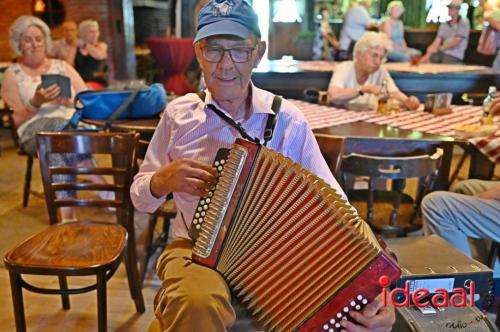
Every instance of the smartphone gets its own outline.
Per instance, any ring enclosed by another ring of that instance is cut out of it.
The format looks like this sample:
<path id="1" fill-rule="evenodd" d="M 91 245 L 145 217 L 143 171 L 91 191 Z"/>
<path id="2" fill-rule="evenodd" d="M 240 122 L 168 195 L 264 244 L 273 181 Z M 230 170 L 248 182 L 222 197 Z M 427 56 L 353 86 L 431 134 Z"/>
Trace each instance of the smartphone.
<path id="1" fill-rule="evenodd" d="M 47 74 L 41 76 L 42 80 L 42 88 L 47 88 L 54 84 L 58 84 L 61 89 L 61 94 L 60 96 L 68 98 L 71 98 L 71 85 L 69 77 L 63 75 L 57 74 Z"/>

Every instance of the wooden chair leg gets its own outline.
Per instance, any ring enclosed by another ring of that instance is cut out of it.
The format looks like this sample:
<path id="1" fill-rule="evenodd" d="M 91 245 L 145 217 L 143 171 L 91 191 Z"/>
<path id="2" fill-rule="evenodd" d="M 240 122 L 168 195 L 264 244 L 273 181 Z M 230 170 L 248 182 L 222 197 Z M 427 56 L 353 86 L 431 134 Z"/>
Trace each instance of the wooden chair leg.
<path id="1" fill-rule="evenodd" d="M 62 304 L 62 306 L 64 310 L 68 310 L 70 309 L 70 305 L 69 296 L 68 294 L 61 294 Z M 67 280 L 65 276 L 58 276 L 60 288 L 62 290 L 66 290 L 68 289 Z"/>
<path id="2" fill-rule="evenodd" d="M 132 229 L 127 229 L 128 234 L 127 239 L 126 253 L 125 258 L 125 262 L 130 291 L 135 303 L 137 312 L 141 313 L 145 312 L 145 308 L 140 279 L 138 268 L 137 252 L 136 247 L 135 235 L 135 231 L 132 226 Z"/>
<path id="3" fill-rule="evenodd" d="M 107 332 L 107 300 L 106 277 L 106 271 L 100 271 L 97 275 L 97 299 L 98 309 L 97 307 L 98 313 L 98 332 Z"/>
<path id="4" fill-rule="evenodd" d="M 148 265 L 149 260 L 153 253 L 153 243 L 154 231 L 156 227 L 157 221 L 157 216 L 151 215 L 149 218 L 144 251 L 144 255 L 143 259 L 141 263 L 140 272 L 141 288 L 143 287 Z"/>
<path id="5" fill-rule="evenodd" d="M 21 276 L 20 274 L 9 271 L 11 288 L 13 303 L 15 319 L 16 329 L 17 332 L 26 332 L 26 324 L 24 308 L 22 291 L 21 280 Z"/>
<path id="6" fill-rule="evenodd" d="M 23 194 L 23 208 L 26 208 L 28 205 L 30 192 L 31 190 L 31 179 L 32 175 L 33 157 L 31 156 L 27 156 L 27 162 L 25 174 L 25 178 Z"/>

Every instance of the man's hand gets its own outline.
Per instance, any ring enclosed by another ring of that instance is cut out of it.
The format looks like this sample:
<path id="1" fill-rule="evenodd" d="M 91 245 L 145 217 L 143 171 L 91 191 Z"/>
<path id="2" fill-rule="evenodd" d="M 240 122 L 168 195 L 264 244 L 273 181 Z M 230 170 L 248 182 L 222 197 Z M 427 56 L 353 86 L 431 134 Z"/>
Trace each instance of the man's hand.
<path id="1" fill-rule="evenodd" d="M 493 188 L 483 192 L 476 194 L 475 196 L 479 198 L 486 199 L 496 200 L 500 200 L 500 186 Z"/>
<path id="2" fill-rule="evenodd" d="M 404 100 L 403 105 L 404 107 L 408 109 L 413 110 L 417 109 L 420 105 L 420 101 L 414 96 L 410 96 Z"/>
<path id="3" fill-rule="evenodd" d="M 151 192 L 155 197 L 160 197 L 172 192 L 182 192 L 201 197 L 212 187 L 216 180 L 216 171 L 209 165 L 199 161 L 188 159 L 179 159 L 159 169 L 152 177 L 150 186 Z"/>
<path id="4" fill-rule="evenodd" d="M 357 332 L 390 332 L 395 321 L 395 311 L 393 306 L 383 306 L 383 302 L 382 298 L 383 294 L 380 294 L 360 312 L 352 311 L 351 316 L 356 323 L 351 322 L 346 320 L 342 320 L 341 324 L 343 327 L 342 331 Z"/>

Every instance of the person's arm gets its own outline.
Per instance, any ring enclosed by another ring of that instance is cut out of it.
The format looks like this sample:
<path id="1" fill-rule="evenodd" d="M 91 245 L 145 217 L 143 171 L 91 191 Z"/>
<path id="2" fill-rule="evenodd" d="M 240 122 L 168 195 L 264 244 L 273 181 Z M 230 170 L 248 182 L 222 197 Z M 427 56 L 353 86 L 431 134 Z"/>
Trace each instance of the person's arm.
<path id="1" fill-rule="evenodd" d="M 336 49 L 340 49 L 340 45 L 338 41 L 334 35 L 332 34 L 327 33 L 325 36 L 325 37 L 331 46 Z"/>
<path id="2" fill-rule="evenodd" d="M 476 194 L 475 196 L 483 199 L 500 200 L 500 186 L 496 186 L 498 187 L 495 187 L 486 191 Z"/>
<path id="3" fill-rule="evenodd" d="M 107 44 L 103 42 L 99 42 L 96 46 L 89 44 L 85 44 L 85 47 L 88 52 L 94 59 L 99 60 L 103 60 L 107 58 Z"/>
<path id="4" fill-rule="evenodd" d="M 11 70 L 6 70 L 4 75 L 2 84 L 1 89 L 1 94 L 2 98 L 14 111 L 13 115 L 14 123 L 18 126 L 26 121 L 32 117 L 35 113 L 36 109 L 31 110 L 26 107 L 23 103 L 21 99 L 16 81 L 14 75 Z"/>
<path id="5" fill-rule="evenodd" d="M 353 68 L 353 64 L 345 62 L 337 67 L 333 74 L 329 85 L 327 94 L 328 102 L 336 104 L 344 103 L 361 95 L 365 93 L 378 94 L 381 90 L 382 87 L 377 85 L 365 84 L 359 87 L 347 87 L 346 84 L 348 77 L 349 73 L 354 70 Z"/>
<path id="6" fill-rule="evenodd" d="M 448 49 L 451 49 L 457 47 L 461 42 L 463 38 L 464 37 L 458 36 L 456 36 L 452 39 L 445 42 L 441 45 L 439 46 L 438 50 L 441 51 Z"/>
<path id="7" fill-rule="evenodd" d="M 388 72 L 386 72 L 386 77 L 388 89 L 390 96 L 390 97 L 394 98 L 399 101 L 402 105 L 404 107 L 408 109 L 413 110 L 417 109 L 420 105 L 420 102 L 417 97 L 413 96 L 408 96 L 399 90 L 394 81 Z"/>
<path id="8" fill-rule="evenodd" d="M 500 31 L 500 19 L 496 19 L 490 15 L 490 16 L 484 19 L 488 22 L 489 22 L 490 26 L 494 29 L 498 31 L 499 29 Z"/>
<path id="9" fill-rule="evenodd" d="M 500 115 L 500 93 L 497 93 L 494 98 L 490 109 L 490 115 L 491 117 Z"/>
<path id="10" fill-rule="evenodd" d="M 380 31 L 385 33 L 388 37 L 388 38 L 392 40 L 391 37 L 391 27 L 389 21 L 389 19 L 386 19 L 380 26 Z"/>

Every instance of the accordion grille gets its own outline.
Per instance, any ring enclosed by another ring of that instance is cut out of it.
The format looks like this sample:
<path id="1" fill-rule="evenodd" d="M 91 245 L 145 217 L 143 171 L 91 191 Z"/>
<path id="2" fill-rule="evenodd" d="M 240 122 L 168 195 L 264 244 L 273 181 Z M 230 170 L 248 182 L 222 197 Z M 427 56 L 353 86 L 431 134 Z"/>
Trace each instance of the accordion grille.
<path id="1" fill-rule="evenodd" d="M 350 205 L 325 182 L 284 156 L 266 148 L 261 148 L 256 158 L 254 167 L 248 178 L 244 192 L 239 199 L 239 206 L 233 218 L 215 267 L 224 277 L 232 289 L 245 302 L 256 318 L 270 330 L 290 331 L 295 329 L 355 276 L 380 253 L 380 248 L 370 233 L 365 234 L 361 219 L 357 216 Z M 215 197 L 219 195 L 221 200 L 231 197 L 231 183 L 237 181 L 232 177 L 238 173 L 239 157 L 244 158 L 241 153 L 231 152 L 227 162 L 231 167 L 225 170 L 217 185 Z M 218 230 L 216 224 L 222 217 L 219 203 L 207 212 L 210 220 L 201 233 L 194 250 L 209 243 Z"/>

